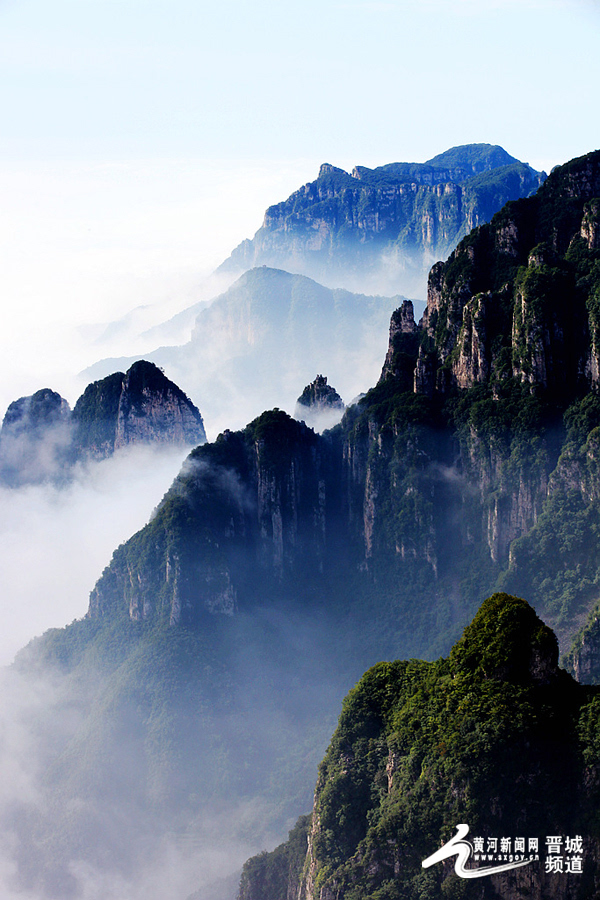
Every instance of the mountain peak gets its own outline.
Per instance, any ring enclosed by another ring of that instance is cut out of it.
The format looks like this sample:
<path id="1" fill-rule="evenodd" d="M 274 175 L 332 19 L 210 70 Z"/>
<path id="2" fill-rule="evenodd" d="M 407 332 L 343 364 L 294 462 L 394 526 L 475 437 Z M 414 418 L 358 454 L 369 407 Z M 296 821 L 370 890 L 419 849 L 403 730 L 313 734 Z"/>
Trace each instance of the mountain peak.
<path id="1" fill-rule="evenodd" d="M 514 683 L 545 682 L 558 673 L 558 642 L 552 630 L 542 622 L 533 609 L 525 600 L 503 593 L 496 593 L 484 601 L 476 615 L 452 650 L 450 657 L 451 665 L 456 673 L 473 676 L 481 680 L 493 679 Z"/>
<path id="2" fill-rule="evenodd" d="M 348 174 L 345 170 L 328 163 L 323 163 L 320 167 L 319 173 L 318 177 L 321 178 L 327 175 L 342 175 L 347 176 Z"/>
<path id="3" fill-rule="evenodd" d="M 118 372 L 89 385 L 77 402 L 73 411 L 73 419 L 76 426 L 75 441 L 78 451 L 97 457 L 109 456 L 113 450 L 133 443 L 148 442 L 189 445 L 203 443 L 206 439 L 201 413 L 174 382 L 170 381 L 158 366 L 145 360 L 138 360 L 124 373 Z"/>
<path id="4" fill-rule="evenodd" d="M 317 375 L 314 381 L 305 387 L 297 402 L 301 406 L 306 408 L 331 409 L 344 409 L 344 404 L 342 398 L 335 389 L 329 384 L 326 376 L 321 375 Z"/>
<path id="5" fill-rule="evenodd" d="M 473 175 L 520 162 L 518 159 L 512 156 L 500 146 L 486 143 L 474 143 L 472 144 L 460 145 L 449 149 L 428 160 L 425 164 L 441 168 L 461 168 L 470 169 Z"/>

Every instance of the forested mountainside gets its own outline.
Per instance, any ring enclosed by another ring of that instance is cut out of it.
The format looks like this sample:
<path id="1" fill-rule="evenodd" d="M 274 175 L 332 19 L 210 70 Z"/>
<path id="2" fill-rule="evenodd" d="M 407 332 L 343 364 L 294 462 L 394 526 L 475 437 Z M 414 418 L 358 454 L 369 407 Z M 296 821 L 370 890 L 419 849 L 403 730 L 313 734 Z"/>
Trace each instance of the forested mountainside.
<path id="1" fill-rule="evenodd" d="M 393 163 L 372 169 L 358 165 L 350 174 L 329 164 L 322 165 L 317 179 L 266 211 L 263 224 L 253 239 L 241 243 L 220 268 L 222 272 L 240 272 L 261 264 L 307 275 L 327 284 L 334 283 L 356 290 L 418 294 L 424 289 L 428 268 L 437 260 L 446 258 L 465 234 L 491 218 L 507 202 L 534 193 L 546 177 L 508 154 L 501 147 L 484 144 L 458 146 L 423 163 Z"/>
<path id="2" fill-rule="evenodd" d="M 448 656 L 431 663 L 415 660 L 380 663 L 369 670 L 345 698 L 339 722 L 319 771 L 312 815 L 301 817 L 286 844 L 248 860 L 243 870 L 238 900 L 279 900 L 292 897 L 302 900 L 370 900 L 437 900 L 441 898 L 472 898 L 478 900 L 591 900 L 600 896 L 600 829 L 597 815 L 600 766 L 600 689 L 583 687 L 558 667 L 557 639 L 524 600 L 499 593 L 487 599 Z M 524 866 L 468 879 L 454 872 L 455 856 L 426 868 L 421 864 L 455 836 L 458 824 L 465 823 L 471 848 L 469 869 L 506 865 L 506 861 L 532 860 Z"/>
<path id="3" fill-rule="evenodd" d="M 33 643 L 18 661 L 23 672 L 52 667 L 66 680 L 64 708 L 78 707 L 60 741 L 43 749 L 52 772 L 44 816 L 34 815 L 25 800 L 13 818 L 25 884 L 66 884 L 85 833 L 94 834 L 90 865 L 112 865 L 132 872 L 160 833 L 200 835 L 215 809 L 229 809 L 228 840 L 238 840 L 244 827 L 261 846 L 265 829 L 309 808 L 313 768 L 322 755 L 339 700 L 365 670 L 382 659 L 446 655 L 484 597 L 500 589 L 526 598 L 556 633 L 565 652 L 599 598 L 599 527 L 597 446 L 600 423 L 596 326 L 600 279 L 599 217 L 600 153 L 592 153 L 554 171 L 535 196 L 512 203 L 466 238 L 448 260 L 431 271 L 426 315 L 416 324 L 412 304 L 405 300 L 392 317 L 388 352 L 378 384 L 346 411 L 341 425 L 321 435 L 277 409 L 262 414 L 241 431 L 226 431 L 214 442 L 194 449 L 148 525 L 119 548 L 91 594 L 88 617 Z M 129 765 L 135 796 L 120 794 L 114 768 Z M 257 809 L 250 827 L 239 807 Z M 32 854 L 31 841 L 47 851 Z M 126 824 L 115 831 L 115 815 Z"/>
<path id="4" fill-rule="evenodd" d="M 190 446 L 205 442 L 206 438 L 201 414 L 188 397 L 153 364 L 146 361 L 137 361 L 126 373 L 117 372 L 88 386 L 71 412 L 68 402 L 57 393 L 49 389 L 43 389 L 28 397 L 23 397 L 9 405 L 0 432 L 0 479 L 5 485 L 14 486 L 51 481 L 59 483 L 69 479 L 74 463 L 86 459 L 101 459 L 110 456 L 115 450 L 132 444 L 147 443 Z"/>

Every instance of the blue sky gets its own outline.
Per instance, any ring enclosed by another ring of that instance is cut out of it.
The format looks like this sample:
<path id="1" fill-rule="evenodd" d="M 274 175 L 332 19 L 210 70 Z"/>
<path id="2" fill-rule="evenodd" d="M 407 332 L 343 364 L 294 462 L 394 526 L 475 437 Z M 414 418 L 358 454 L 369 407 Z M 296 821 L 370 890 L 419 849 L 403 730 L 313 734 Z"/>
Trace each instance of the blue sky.
<path id="1" fill-rule="evenodd" d="M 497 143 L 534 167 L 546 169 L 599 146 L 600 4 L 594 0 L 412 0 L 310 0 L 300 3 L 185 0 L 0 0 L 0 236 L 5 314 L 0 360 L 0 404 L 47 383 L 69 395 L 68 373 L 94 360 L 95 351 L 74 328 L 116 318 L 139 304 L 152 304 L 156 319 L 196 300 L 200 278 L 260 225 L 263 209 L 317 174 L 319 163 L 375 165 L 397 160 L 422 161 L 451 146 L 474 141 Z"/>

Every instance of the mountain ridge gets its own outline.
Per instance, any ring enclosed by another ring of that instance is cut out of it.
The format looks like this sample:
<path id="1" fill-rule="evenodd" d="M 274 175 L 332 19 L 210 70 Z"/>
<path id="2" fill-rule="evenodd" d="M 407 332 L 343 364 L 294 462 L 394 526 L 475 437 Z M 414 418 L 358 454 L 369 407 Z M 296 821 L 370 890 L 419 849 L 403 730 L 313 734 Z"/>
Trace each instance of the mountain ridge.
<path id="1" fill-rule="evenodd" d="M 402 298 L 359 294 L 336 288 L 328 288 L 309 278 L 264 266 L 248 271 L 208 306 L 200 310 L 189 343 L 176 347 L 164 347 L 143 356 L 161 367 L 176 383 L 185 384 L 191 396 L 195 398 L 211 428 L 240 428 L 266 408 L 277 406 L 292 411 L 300 388 L 314 377 L 315 372 L 324 372 L 345 396 L 352 398 L 365 389 L 376 376 L 385 347 L 385 333 L 391 312 Z M 130 364 L 133 358 L 103 361 L 82 373 L 95 379 L 113 368 Z"/>
<path id="2" fill-rule="evenodd" d="M 515 202 L 463 240 L 446 263 L 434 267 L 430 277 L 427 310 L 418 325 L 409 300 L 392 317 L 388 352 L 379 384 L 347 412 L 341 427 L 316 443 L 308 468 L 316 484 L 322 479 L 313 465 L 316 458 L 346 486 L 336 502 L 336 528 L 342 516 L 345 543 L 360 548 L 362 563 L 373 579 L 380 564 L 386 572 L 392 550 L 393 569 L 421 561 L 437 581 L 454 568 L 445 545 L 457 544 L 430 503 L 435 496 L 459 507 L 466 503 L 467 482 L 446 480 L 443 472 L 452 468 L 478 485 L 478 538 L 489 555 L 488 578 L 498 564 L 505 580 L 518 584 L 526 567 L 515 565 L 517 550 L 510 547 L 544 521 L 544 505 L 563 494 L 566 459 L 561 443 L 570 434 L 567 423 L 587 409 L 584 427 L 591 436 L 596 418 L 594 352 L 595 292 L 599 283 L 598 251 L 581 237 L 582 223 L 593 224 L 588 198 L 600 183 L 600 153 L 593 153 L 552 174 L 536 197 Z M 261 526 L 260 546 L 266 534 L 274 546 L 264 553 L 292 559 L 294 542 L 299 539 L 293 525 L 286 550 L 285 503 L 279 502 L 292 477 L 283 447 L 294 447 L 294 429 L 285 415 L 276 412 L 261 416 L 242 434 L 253 443 L 236 478 L 253 472 L 259 523 L 264 498 L 269 496 L 277 526 Z M 572 600 L 560 617 L 550 619 L 565 641 L 575 630 L 577 604 Z M 281 484 L 264 472 L 269 488 L 262 486 L 261 447 L 268 448 L 272 440 Z M 232 446 L 241 447 L 240 436 L 227 432 L 216 442 L 223 461 Z M 555 305 L 556 281 L 572 291 L 569 311 Z M 462 534 L 456 552 L 465 562 L 470 552 L 467 533 Z M 398 498 L 390 501 L 390 470 L 406 471 L 391 493 Z M 420 510 L 410 508 L 410 483 L 416 479 Z M 569 318 L 580 324 L 577 341 L 566 339 Z M 412 444 L 417 446 L 425 463 L 402 458 Z M 390 505 L 405 525 L 390 530 Z M 297 521 L 296 499 L 289 509 L 290 523 Z M 547 378 L 550 371 L 561 372 L 560 384 Z M 539 242 L 543 238 L 548 245 L 544 262 Z M 199 462 L 207 451 L 201 449 L 192 457 Z M 548 216 L 561 203 L 562 216 Z M 317 505 L 310 515 L 321 521 Z M 582 187 L 578 194 L 573 185 L 577 177 Z M 235 573 L 227 568 L 229 581 L 235 582 Z M 278 444 L 277 429 L 287 436 Z M 445 435 L 433 448 L 434 435 Z M 531 299 L 523 300 L 525 283 Z M 483 321 L 483 303 L 489 319 Z M 247 524 L 239 533 L 249 535 Z"/>
<path id="3" fill-rule="evenodd" d="M 358 165 L 351 174 L 329 164 L 322 164 L 317 180 L 303 186 L 286 200 L 267 209 L 262 226 L 252 240 L 243 241 L 217 271 L 233 273 L 264 264 L 308 275 L 327 284 L 334 280 L 354 290 L 400 293 L 418 295 L 425 285 L 427 271 L 433 262 L 446 256 L 469 230 L 490 219 L 507 201 L 533 193 L 546 178 L 497 147 L 475 144 L 453 148 L 425 163 L 394 163 L 371 169 Z"/>

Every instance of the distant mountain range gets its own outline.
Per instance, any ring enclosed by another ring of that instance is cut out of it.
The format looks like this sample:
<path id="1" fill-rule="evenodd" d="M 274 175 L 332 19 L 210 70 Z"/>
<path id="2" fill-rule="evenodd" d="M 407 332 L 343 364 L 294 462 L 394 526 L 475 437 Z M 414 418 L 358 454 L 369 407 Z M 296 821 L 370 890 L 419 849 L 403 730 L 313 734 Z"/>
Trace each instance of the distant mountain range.
<path id="1" fill-rule="evenodd" d="M 377 376 L 385 346 L 387 319 L 405 296 L 413 296 L 417 320 L 423 311 L 427 272 L 431 264 L 446 257 L 471 228 L 489 220 L 506 202 L 534 193 L 545 177 L 494 145 L 474 144 L 454 148 L 422 164 L 394 163 L 374 169 L 357 167 L 351 175 L 325 164 L 316 180 L 266 212 L 264 224 L 252 241 L 245 241 L 215 273 L 239 279 L 211 302 L 198 303 L 155 330 L 156 336 L 174 334 L 186 322 L 195 322 L 189 343 L 158 348 L 142 356 L 162 367 L 171 379 L 184 386 L 201 409 L 211 433 L 241 426 L 264 409 L 276 406 L 292 412 L 299 391 L 320 372 L 330 379 L 347 403 L 370 386 Z M 84 372 L 87 378 L 100 378 L 132 364 L 139 356 L 104 359 Z"/>
<path id="2" fill-rule="evenodd" d="M 392 163 L 372 169 L 358 165 L 350 174 L 329 164 L 322 165 L 317 179 L 294 192 L 288 199 L 267 209 L 262 226 L 251 240 L 243 241 L 217 271 L 236 274 L 262 264 L 309 276 L 329 286 L 342 286 L 357 292 L 423 296 L 429 268 L 434 262 L 445 259 L 467 232 L 489 220 L 508 201 L 534 194 L 546 176 L 513 157 L 500 147 L 487 144 L 469 144 L 451 149 L 423 163 Z"/>

